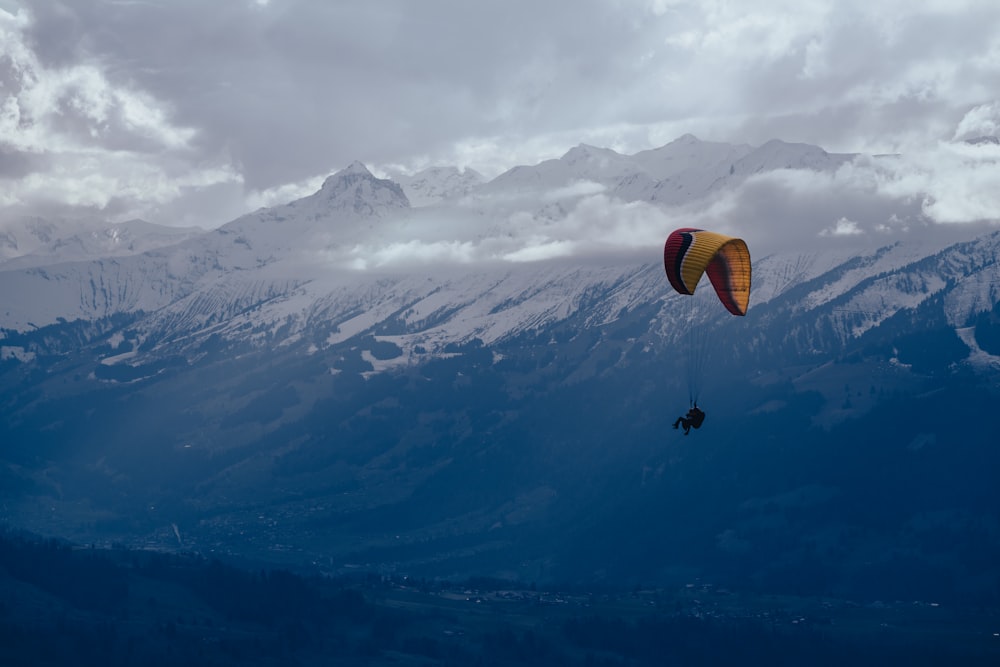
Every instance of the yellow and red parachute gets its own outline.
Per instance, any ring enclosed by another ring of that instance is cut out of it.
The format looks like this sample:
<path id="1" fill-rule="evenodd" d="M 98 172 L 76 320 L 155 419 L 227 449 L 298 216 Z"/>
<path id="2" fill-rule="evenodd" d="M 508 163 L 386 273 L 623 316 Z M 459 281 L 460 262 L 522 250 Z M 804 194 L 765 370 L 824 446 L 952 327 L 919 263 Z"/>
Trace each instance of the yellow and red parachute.
<path id="1" fill-rule="evenodd" d="M 749 251 L 745 242 L 741 239 L 695 228 L 682 228 L 674 231 L 668 236 L 664 248 L 664 266 L 667 277 L 673 288 L 681 294 L 692 295 L 703 274 L 707 274 L 721 302 L 733 315 L 744 316 L 748 310 L 751 281 L 751 263 Z"/>

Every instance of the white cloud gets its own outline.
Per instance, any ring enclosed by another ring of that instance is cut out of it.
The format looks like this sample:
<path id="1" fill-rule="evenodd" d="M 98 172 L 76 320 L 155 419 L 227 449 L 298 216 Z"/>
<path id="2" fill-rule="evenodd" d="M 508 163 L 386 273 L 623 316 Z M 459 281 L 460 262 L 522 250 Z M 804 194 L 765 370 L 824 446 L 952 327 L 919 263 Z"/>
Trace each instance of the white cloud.
<path id="1" fill-rule="evenodd" d="M 953 139 L 959 141 L 974 139 L 986 136 L 1000 136 L 1000 101 L 994 101 L 987 104 L 978 105 L 965 114 L 955 131 Z"/>
<path id="2" fill-rule="evenodd" d="M 558 188 L 543 195 L 544 201 L 556 201 L 564 199 L 571 199 L 599 193 L 603 192 L 606 188 L 603 184 L 590 181 L 577 181 L 566 186 Z"/>
<path id="3" fill-rule="evenodd" d="M 533 262 L 569 257 L 573 256 L 578 243 L 574 241 L 554 240 L 543 237 L 529 237 L 524 247 L 507 253 L 501 258 L 514 263 Z"/>
<path id="4" fill-rule="evenodd" d="M 264 207 L 272 207 L 302 198 L 312 194 L 319 190 L 325 177 L 317 176 L 295 183 L 284 184 L 263 190 L 249 192 L 245 199 L 247 207 L 252 210 Z"/>
<path id="5" fill-rule="evenodd" d="M 360 242 L 345 247 L 334 232 L 314 240 L 313 246 L 320 249 L 308 261 L 355 271 L 442 269 L 451 266 L 520 264 L 568 258 L 600 260 L 623 257 L 654 258 L 673 222 L 661 210 L 642 202 L 626 203 L 601 193 L 581 197 L 571 189 L 559 203 L 565 214 L 552 218 L 549 209 L 553 198 L 544 194 L 530 199 L 491 200 L 491 205 L 473 210 L 464 205 L 414 210 L 398 219 L 381 220 L 369 230 Z"/>
<path id="6" fill-rule="evenodd" d="M 841 218 L 836 221 L 832 227 L 826 228 L 820 231 L 820 236 L 847 236 L 864 234 L 857 222 L 849 220 L 845 218 Z"/>
<path id="7" fill-rule="evenodd" d="M 982 221 L 1000 222 L 1000 190 L 995 185 L 1000 182 L 1000 146 L 990 144 L 972 145 L 961 143 L 942 143 L 933 150 L 909 155 L 885 162 L 880 169 L 872 171 L 880 192 L 899 199 L 920 199 L 924 215 L 938 223 L 970 223 Z"/>
<path id="8" fill-rule="evenodd" d="M 50 202 L 90 210 L 105 210 L 110 217 L 141 217 L 188 192 L 242 179 L 228 164 L 190 164 L 189 159 L 196 130 L 170 122 L 162 104 L 143 91 L 112 83 L 99 63 L 78 63 L 60 66 L 44 63 L 32 49 L 26 33 L 32 22 L 27 12 L 10 13 L 0 10 L 0 145 L 14 155 L 33 156 L 36 167 L 5 186 L 0 204 L 25 210 Z"/>
<path id="9" fill-rule="evenodd" d="M 0 141 L 16 149 L 31 152 L 74 152 L 101 145 L 101 138 L 117 131 L 124 131 L 152 141 L 157 148 L 185 148 L 195 136 L 195 130 L 169 124 L 164 112 L 150 96 L 142 92 L 113 85 L 97 65 L 84 63 L 55 68 L 43 64 L 29 46 L 24 32 L 31 23 L 24 11 L 13 15 L 0 9 L 0 74 L 3 78 L 3 113 L 0 117 Z"/>
<path id="10" fill-rule="evenodd" d="M 349 254 L 351 267 L 366 269 L 372 268 L 430 266 L 441 264 L 469 264 L 477 259 L 478 251 L 473 243 L 466 241 L 440 241 L 426 242 L 418 240 L 406 241 L 408 242 L 393 243 L 380 247 L 355 246 Z"/>

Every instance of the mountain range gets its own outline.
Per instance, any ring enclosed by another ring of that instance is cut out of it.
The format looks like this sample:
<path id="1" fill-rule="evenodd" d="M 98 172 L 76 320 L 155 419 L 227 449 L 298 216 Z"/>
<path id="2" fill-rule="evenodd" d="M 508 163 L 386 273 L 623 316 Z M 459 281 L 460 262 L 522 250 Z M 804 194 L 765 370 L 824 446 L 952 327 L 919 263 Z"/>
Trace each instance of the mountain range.
<path id="1" fill-rule="evenodd" d="M 728 315 L 704 283 L 692 298 L 670 292 L 659 257 L 669 225 L 777 174 L 835 175 L 859 160 L 894 159 L 829 153 L 818 147 L 774 140 L 758 147 L 703 141 L 688 134 L 660 148 L 630 155 L 583 144 L 538 165 L 516 167 L 493 179 L 447 167 L 384 180 L 358 162 L 330 176 L 314 195 L 242 216 L 207 232 L 134 222 L 82 233 L 37 218 L 4 226 L 0 286 L 1 519 L 15 526 L 79 541 L 206 553 L 341 572 L 359 568 L 427 576 L 486 575 L 519 579 L 617 584 L 710 577 L 729 585 L 810 594 L 857 596 L 922 595 L 991 603 L 1000 601 L 1000 504 L 989 470 L 996 470 L 995 419 L 1000 360 L 1000 233 L 983 226 L 938 231 L 905 201 L 884 215 L 911 218 L 910 232 L 885 241 L 824 235 L 831 221 L 851 217 L 835 210 L 806 234 L 808 245 L 755 255 L 750 311 L 743 319 Z M 669 427 L 693 397 L 694 373 L 708 420 L 687 438 Z M 636 242 L 617 232 L 603 243 L 601 210 L 635 221 Z M 662 223 L 660 243 L 645 238 Z"/>

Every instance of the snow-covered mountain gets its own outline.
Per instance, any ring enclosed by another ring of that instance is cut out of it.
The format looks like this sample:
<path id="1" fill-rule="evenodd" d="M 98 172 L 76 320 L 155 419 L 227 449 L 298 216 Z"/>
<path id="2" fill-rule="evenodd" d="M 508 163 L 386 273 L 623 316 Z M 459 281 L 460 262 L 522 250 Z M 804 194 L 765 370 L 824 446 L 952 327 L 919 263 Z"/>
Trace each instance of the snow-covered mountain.
<path id="1" fill-rule="evenodd" d="M 59 235 L 63 225 L 34 216 L 5 221 L 0 230 L 0 261 L 27 254 L 55 240 Z"/>
<path id="2" fill-rule="evenodd" d="M 430 167 L 412 174 L 397 172 L 390 173 L 390 178 L 401 186 L 412 206 L 424 206 L 464 196 L 486 181 L 483 175 L 471 168 L 459 169 L 455 167 Z"/>
<path id="3" fill-rule="evenodd" d="M 136 220 L 110 224 L 92 221 L 47 220 L 35 217 L 19 219 L 0 225 L 0 244 L 3 250 L 0 260 L 0 270 L 9 270 L 50 265 L 68 262 L 134 255 L 177 243 L 204 234 L 205 230 L 192 227 L 173 227 Z"/>
<path id="4" fill-rule="evenodd" d="M 455 197 L 443 195 L 415 207 L 402 186 L 356 163 L 333 175 L 311 196 L 243 216 L 209 232 L 145 252 L 0 271 L 0 521 L 81 540 L 275 559 L 328 571 L 392 571 L 447 578 L 480 574 L 563 581 L 659 581 L 703 570 L 757 583 L 820 567 L 841 594 L 866 595 L 896 574 L 925 582 L 940 564 L 957 577 L 972 566 L 962 545 L 998 544 L 981 506 L 995 507 L 995 429 L 982 418 L 995 410 L 1000 359 L 1000 232 L 984 228 L 919 229 L 917 219 L 896 235 L 823 234 L 832 220 L 849 216 L 835 206 L 799 235 L 810 240 L 803 248 L 755 254 L 748 316 L 730 317 L 705 281 L 691 297 L 674 294 L 663 275 L 659 225 L 684 224 L 688 214 L 773 173 L 832 173 L 851 160 L 814 147 L 775 142 L 754 148 L 684 138 L 632 157 L 581 144 L 557 160 L 514 170 Z M 708 425 L 689 440 L 669 427 L 692 397 L 695 378 L 705 391 Z M 901 547 L 893 552 L 879 539 L 893 525 Z M 653 227 L 651 243 L 616 243 L 615 234 L 643 239 Z M 940 557 L 943 525 L 950 551 Z"/>
<path id="5" fill-rule="evenodd" d="M 138 254 L 116 256 L 122 238 L 143 232 L 142 242 L 160 244 L 166 237 L 139 223 L 116 227 L 110 246 L 77 244 L 79 251 L 50 257 L 100 253 L 103 258 L 0 273 L 0 287 L 6 296 L 0 315 L 0 328 L 18 331 L 64 321 L 102 319 L 120 313 L 146 313 L 136 326 L 144 338 L 185 341 L 187 347 L 209 336 L 240 337 L 248 331 L 282 330 L 293 341 L 319 328 L 331 342 L 390 327 L 402 349 L 444 349 L 448 344 L 476 339 L 491 343 L 564 320 L 586 308 L 588 326 L 601 326 L 643 303 L 658 306 L 653 328 L 669 332 L 677 298 L 662 284 L 655 246 L 645 256 L 578 265 L 568 261 L 523 263 L 462 263 L 445 270 L 431 264 L 408 269 L 356 270 L 356 249 L 365 246 L 417 253 L 427 244 L 401 185 L 375 176 L 358 162 L 327 178 L 319 192 L 294 202 L 248 214 L 209 232 Z M 958 237 L 898 241 L 883 248 L 829 247 L 756 258 L 752 303 L 757 309 L 795 290 L 803 294 L 791 308 L 804 315 L 845 319 L 834 313 L 864 312 L 867 317 L 842 331 L 838 344 L 858 336 L 904 309 L 915 309 L 929 300 L 943 298 L 950 326 L 962 327 L 995 302 L 993 283 L 982 276 L 994 270 L 997 238 L 987 235 L 970 246 L 946 247 Z M 489 195 L 535 189 L 548 194 L 579 180 L 603 184 L 615 196 L 647 198 L 657 206 L 695 201 L 719 189 L 733 188 L 752 175 L 775 170 L 833 171 L 852 157 L 828 154 L 818 147 L 774 141 L 755 147 L 705 142 L 688 134 L 661 148 L 629 156 L 581 144 L 559 159 L 511 170 L 474 190 Z M 467 238 L 502 228 L 506 220 L 480 211 L 465 223 Z M 461 174 L 455 170 L 426 172 L 423 182 L 435 192 Z M 461 219 L 468 209 L 450 207 L 439 197 L 434 216 Z M 569 210 L 542 198 L 545 215 L 557 220 Z M 597 304 L 589 296 L 596 292 L 614 295 Z M 56 240 L 53 249 L 71 244 Z"/>
<path id="6" fill-rule="evenodd" d="M 526 190 L 557 187 L 569 184 L 575 181 L 586 181 L 603 184 L 612 187 L 622 181 L 644 172 L 640 164 L 612 150 L 580 144 L 558 159 L 550 159 L 533 166 L 519 166 L 511 169 L 495 178 L 486 186 L 489 191 L 496 192 Z"/>
<path id="7" fill-rule="evenodd" d="M 832 172 L 857 156 L 849 154 L 830 154 L 816 146 L 772 140 L 759 147 L 704 141 L 687 134 L 659 148 L 643 151 L 630 156 L 617 153 L 612 150 L 582 144 L 572 149 L 560 158 L 547 160 L 537 165 L 516 167 L 500 175 L 485 187 L 491 192 L 551 189 L 577 182 L 589 182 L 603 185 L 610 194 L 625 201 L 649 201 L 665 205 L 679 205 L 700 199 L 714 192 L 737 186 L 751 176 L 781 169 L 804 170 Z"/>

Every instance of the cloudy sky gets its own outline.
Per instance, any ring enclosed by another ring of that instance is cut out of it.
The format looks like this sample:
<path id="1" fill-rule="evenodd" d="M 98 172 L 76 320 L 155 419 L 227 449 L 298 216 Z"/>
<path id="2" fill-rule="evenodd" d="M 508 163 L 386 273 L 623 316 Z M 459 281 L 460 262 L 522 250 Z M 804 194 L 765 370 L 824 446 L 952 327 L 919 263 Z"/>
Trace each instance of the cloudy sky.
<path id="1" fill-rule="evenodd" d="M 773 138 L 817 144 L 832 152 L 905 153 L 909 170 L 889 180 L 900 196 L 933 191 L 954 199 L 938 216 L 943 223 L 994 216 L 1000 199 L 980 196 L 983 189 L 997 189 L 996 154 L 972 156 L 954 145 L 960 139 L 999 132 L 1000 116 L 1000 4 L 994 0 L 554 0 L 459 1 L 455 0 L 0 0 L 0 218 L 18 213 L 61 214 L 83 210 L 115 220 L 137 217 L 166 224 L 214 227 L 258 206 L 283 202 L 314 190 L 325 176 L 359 160 L 376 170 L 448 164 L 475 168 L 486 175 L 559 156 L 581 141 L 629 154 L 664 144 L 687 132 L 709 140 L 759 144 Z"/>

